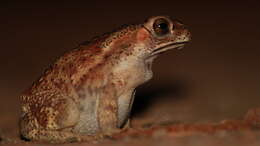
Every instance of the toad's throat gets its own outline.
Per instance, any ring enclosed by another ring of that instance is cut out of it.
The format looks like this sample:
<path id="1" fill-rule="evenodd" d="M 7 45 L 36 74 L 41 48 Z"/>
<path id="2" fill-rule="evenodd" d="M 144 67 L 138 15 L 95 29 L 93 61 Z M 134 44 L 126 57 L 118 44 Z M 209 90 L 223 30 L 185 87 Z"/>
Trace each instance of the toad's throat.
<path id="1" fill-rule="evenodd" d="M 179 49 L 183 47 L 184 45 L 185 44 L 189 42 L 187 41 L 183 41 L 185 42 L 178 42 L 169 44 L 156 49 L 152 51 L 151 56 L 152 56 L 163 53 L 164 52 L 168 50 L 172 49 L 176 48 L 174 49 Z"/>

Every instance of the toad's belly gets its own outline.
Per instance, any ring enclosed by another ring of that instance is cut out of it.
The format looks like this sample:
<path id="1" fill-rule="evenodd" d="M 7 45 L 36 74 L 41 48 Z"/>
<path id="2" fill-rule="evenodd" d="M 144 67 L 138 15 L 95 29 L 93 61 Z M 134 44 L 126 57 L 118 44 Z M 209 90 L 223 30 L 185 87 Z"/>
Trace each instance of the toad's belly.
<path id="1" fill-rule="evenodd" d="M 124 126 L 124 125 L 128 119 L 129 117 L 129 116 L 132 106 L 134 99 L 135 90 L 131 90 L 127 92 L 119 97 L 118 102 L 118 126 L 120 127 Z"/>

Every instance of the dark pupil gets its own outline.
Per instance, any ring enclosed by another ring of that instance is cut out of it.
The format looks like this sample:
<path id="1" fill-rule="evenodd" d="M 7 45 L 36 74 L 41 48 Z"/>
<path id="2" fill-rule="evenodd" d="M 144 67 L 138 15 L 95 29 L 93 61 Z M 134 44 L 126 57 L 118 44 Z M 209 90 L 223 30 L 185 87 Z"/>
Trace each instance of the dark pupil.
<path id="1" fill-rule="evenodd" d="M 168 29 L 168 25 L 165 23 L 160 23 L 161 24 L 157 24 L 159 25 L 157 26 L 163 30 L 167 30 Z"/>
<path id="2" fill-rule="evenodd" d="M 153 27 L 154 27 L 154 30 L 157 35 L 164 35 L 168 33 L 169 31 L 169 25 L 167 21 L 168 20 L 163 19 L 159 19 L 157 20 L 156 20 Z"/>

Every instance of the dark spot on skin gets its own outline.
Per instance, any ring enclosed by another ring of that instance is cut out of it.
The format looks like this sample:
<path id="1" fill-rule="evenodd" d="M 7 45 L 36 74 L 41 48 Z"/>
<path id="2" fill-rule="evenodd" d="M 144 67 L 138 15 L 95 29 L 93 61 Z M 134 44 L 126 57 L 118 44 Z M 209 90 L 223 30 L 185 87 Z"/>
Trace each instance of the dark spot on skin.
<path id="1" fill-rule="evenodd" d="M 122 44 L 118 47 L 123 50 L 124 50 L 128 49 L 131 45 L 132 44 Z"/>
<path id="2" fill-rule="evenodd" d="M 85 62 L 87 59 L 84 57 L 82 57 L 78 60 L 81 62 Z"/>
<path id="3" fill-rule="evenodd" d="M 65 140 L 68 141 L 66 142 L 73 143 L 78 141 L 77 137 L 71 137 Z"/>
<path id="4" fill-rule="evenodd" d="M 111 54 L 108 54 L 104 56 L 104 59 L 107 60 L 109 59 L 110 55 Z"/>
<path id="5" fill-rule="evenodd" d="M 124 53 L 124 50 L 120 50 L 119 53 L 120 54 Z"/>
<path id="6" fill-rule="evenodd" d="M 20 135 L 20 139 L 24 141 L 29 142 L 31 140 L 25 137 L 21 134 Z M 1 140 L 0 139 L 0 141 L 1 141 Z"/>
<path id="7" fill-rule="evenodd" d="M 108 111 L 115 111 L 116 110 L 114 106 L 110 105 L 108 105 L 104 108 Z"/>

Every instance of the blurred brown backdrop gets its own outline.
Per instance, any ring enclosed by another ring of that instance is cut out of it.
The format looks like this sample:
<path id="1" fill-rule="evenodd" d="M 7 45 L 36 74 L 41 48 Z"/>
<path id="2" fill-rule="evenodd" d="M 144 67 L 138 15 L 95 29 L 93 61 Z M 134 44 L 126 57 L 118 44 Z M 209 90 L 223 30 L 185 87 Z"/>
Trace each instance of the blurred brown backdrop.
<path id="1" fill-rule="evenodd" d="M 18 114 L 18 95 L 26 88 L 40 75 L 43 70 L 59 56 L 75 47 L 80 43 L 92 37 L 112 30 L 123 24 L 141 22 L 148 17 L 156 15 L 168 15 L 181 20 L 186 24 L 192 33 L 193 37 L 192 43 L 188 44 L 184 49 L 179 51 L 173 50 L 159 57 L 154 64 L 154 79 L 137 91 L 137 97 L 134 107 L 133 117 L 136 125 L 146 122 L 155 122 L 177 120 L 184 121 L 215 121 L 230 118 L 241 118 L 248 108 L 260 106 L 260 68 L 259 48 L 260 20 L 260 8 L 257 2 L 235 1 L 162 1 L 131 1 L 116 1 L 52 2 L 48 3 L 34 2 L 2 2 L 0 6 L 0 34 L 1 40 L 0 67 L 0 127 L 7 131 L 16 126 Z"/>

